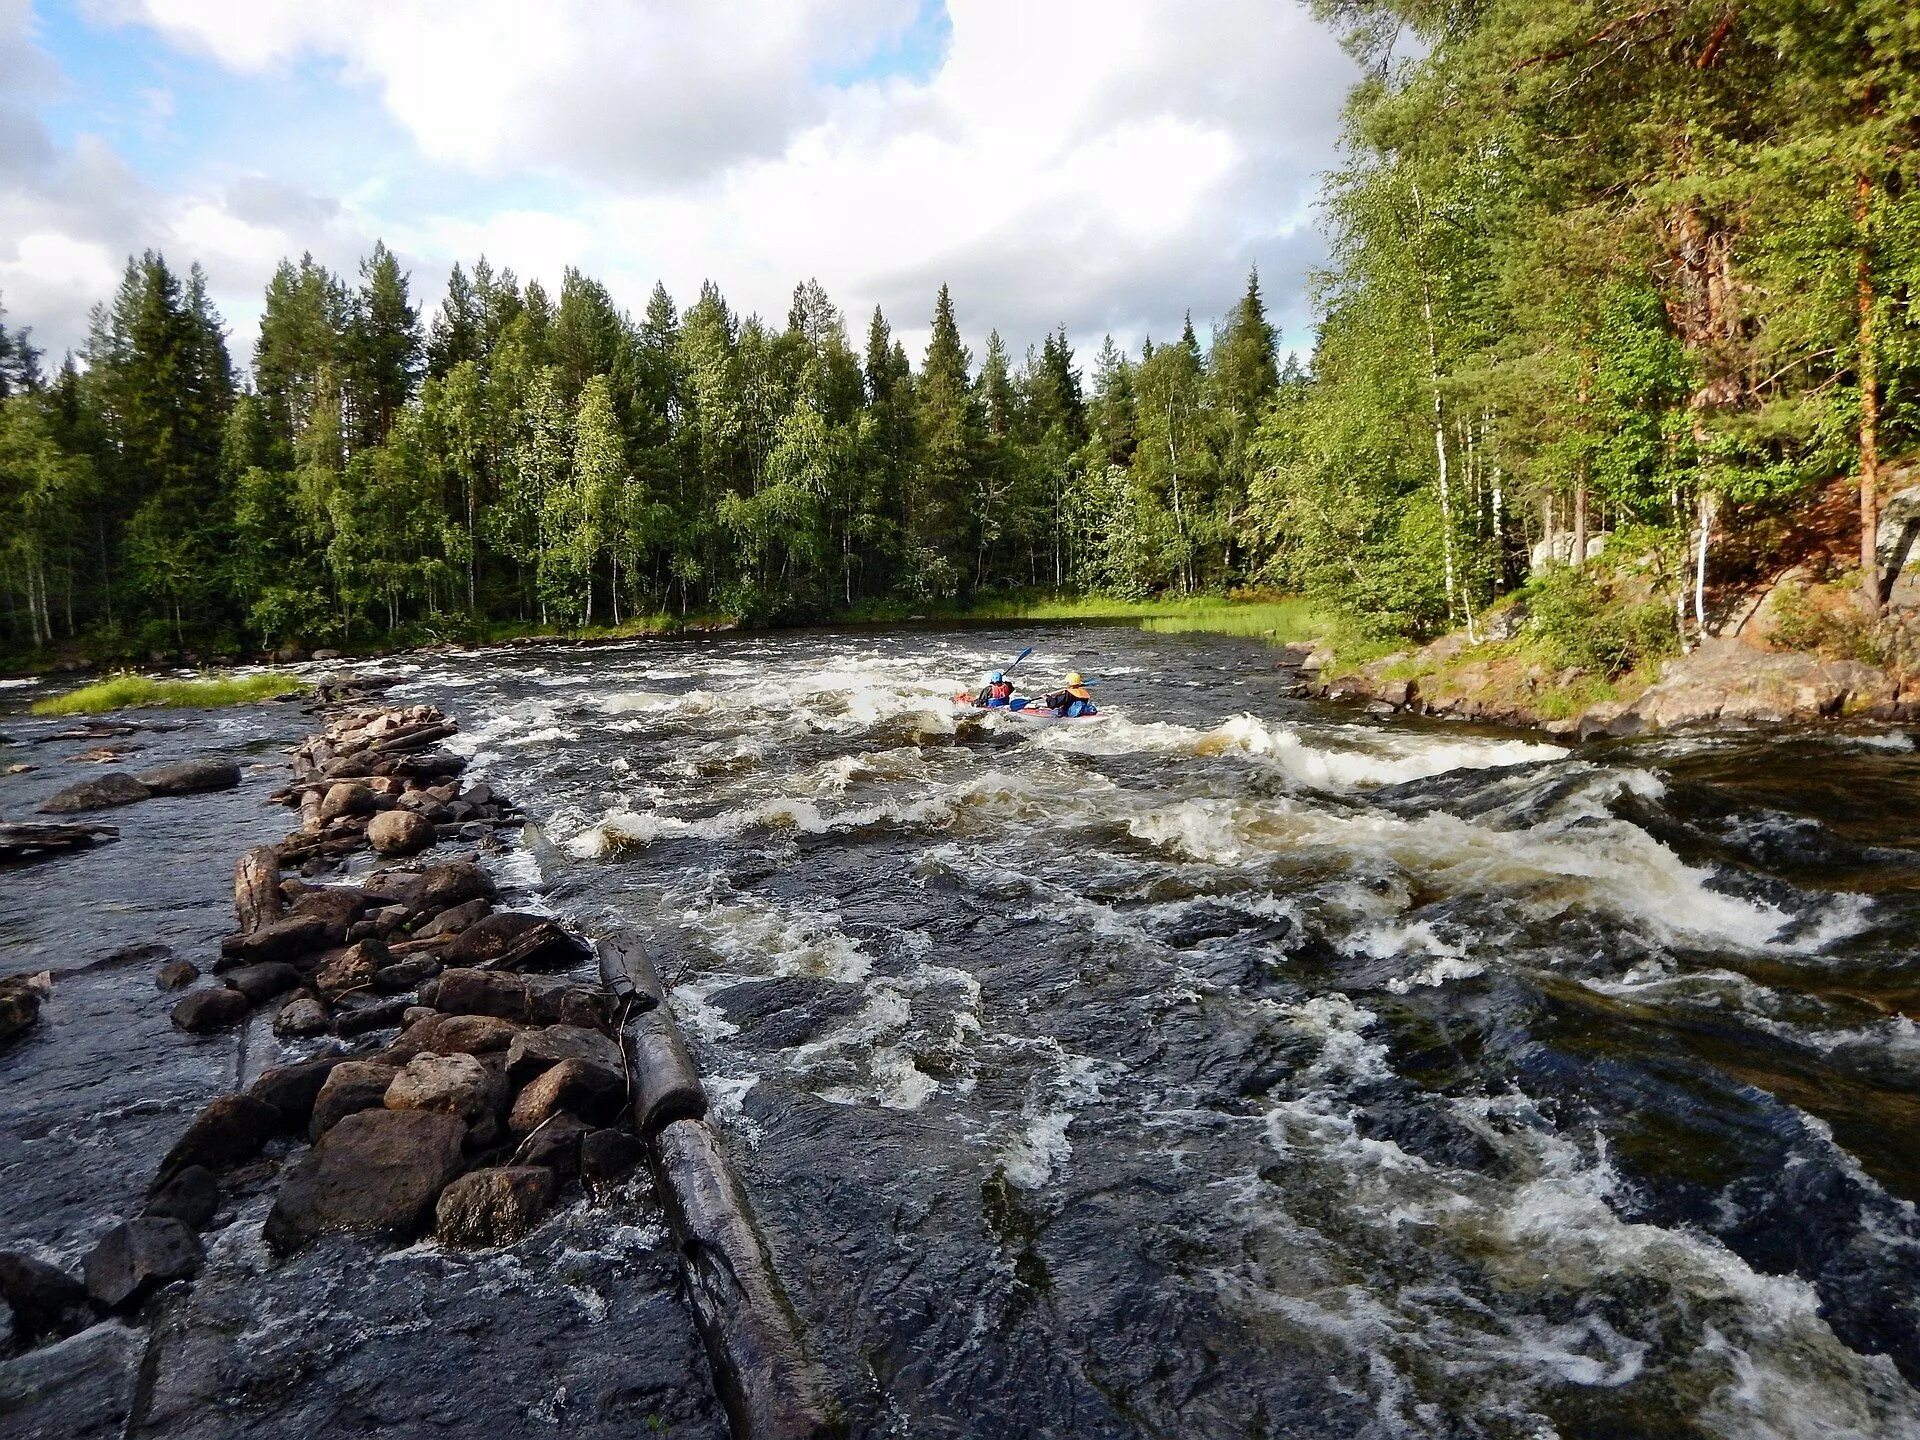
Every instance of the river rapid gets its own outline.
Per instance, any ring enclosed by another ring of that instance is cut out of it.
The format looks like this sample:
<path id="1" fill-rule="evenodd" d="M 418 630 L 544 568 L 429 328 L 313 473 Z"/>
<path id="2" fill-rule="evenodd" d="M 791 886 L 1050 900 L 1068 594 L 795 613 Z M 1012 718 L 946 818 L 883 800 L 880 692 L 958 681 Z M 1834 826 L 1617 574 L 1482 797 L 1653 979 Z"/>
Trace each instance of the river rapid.
<path id="1" fill-rule="evenodd" d="M 1585 747 L 1358 714 L 1299 699 L 1275 652 L 1244 641 L 1093 626 L 798 634 L 394 660 L 398 691 L 461 716 L 457 748 L 540 822 L 499 878 L 591 932 L 618 923 L 649 938 L 795 1308 L 860 1437 L 1920 1437 L 1920 757 L 1905 734 L 1680 737 Z M 326 1246 L 281 1276 L 258 1257 L 257 1223 L 228 1230 L 160 1360 L 160 1401 L 138 1433 L 196 1434 L 237 1369 L 251 1376 L 249 1436 L 384 1423 L 425 1430 L 632 1433 L 636 1414 L 670 1418 L 669 1433 L 718 1433 L 662 1230 L 641 1194 L 624 1210 L 578 1205 L 517 1251 L 465 1261 L 423 1243 L 373 1268 Z M 232 1052 L 169 1035 L 145 972 L 80 963 L 159 928 L 191 954 L 220 934 L 231 854 L 285 823 L 257 805 L 300 718 L 268 707 L 255 781 L 233 796 L 132 807 L 123 841 L 0 884 L 0 969 L 61 967 L 51 1031 L 0 1066 L 0 1132 L 17 1138 L 7 1225 L 60 1255 L 134 1195 L 181 1121 L 98 1071 L 108 1047 L 144 1055 L 142 1090 L 231 1084 Z M 955 712 L 948 694 L 1032 643 L 1022 678 L 1097 671 L 1105 720 L 1052 728 Z M 237 745 L 251 723 L 233 711 L 154 746 Z M 471 1350 L 502 1310 L 542 1348 Z M 563 1400 L 624 1386 L 646 1401 L 588 1416 Z M 154 870 L 146 828 L 180 863 Z M 284 1395 L 289 1363 L 314 1382 Z"/>
<path id="2" fill-rule="evenodd" d="M 401 690 L 464 715 L 459 748 L 542 819 L 522 878 L 587 927 L 625 923 L 650 936 L 796 1307 L 862 1436 L 1920 1436 L 1920 964 L 1920 759 L 1906 735 L 1675 738 L 1582 749 L 1400 720 L 1383 724 L 1296 698 L 1272 651 L 1237 640 L 1063 627 L 1013 632 L 813 633 L 431 660 Z M 1048 727 L 956 714 L 948 693 L 1029 643 L 1035 683 L 1076 665 L 1103 676 L 1101 723 Z"/>

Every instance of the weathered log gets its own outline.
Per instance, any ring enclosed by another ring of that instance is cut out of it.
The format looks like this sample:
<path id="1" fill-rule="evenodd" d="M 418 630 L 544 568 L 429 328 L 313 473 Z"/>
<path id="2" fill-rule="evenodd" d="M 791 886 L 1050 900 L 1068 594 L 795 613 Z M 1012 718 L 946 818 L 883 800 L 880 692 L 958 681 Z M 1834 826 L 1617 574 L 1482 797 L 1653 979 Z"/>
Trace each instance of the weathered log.
<path id="1" fill-rule="evenodd" d="M 279 886 L 280 855 L 273 846 L 257 846 L 241 855 L 235 865 L 234 900 L 239 932 L 247 933 L 280 919 L 284 912 Z"/>
<path id="2" fill-rule="evenodd" d="M 377 754 L 393 754 L 424 749 L 457 733 L 457 728 L 453 723 L 442 721 L 430 721 L 408 726 L 388 733 L 372 741 L 369 748 Z"/>
<path id="3" fill-rule="evenodd" d="M 695 1314 L 736 1440 L 814 1440 L 840 1432 L 839 1415 L 824 1374 L 803 1345 L 791 1307 L 781 1288 L 740 1186 L 710 1129 L 700 1120 L 681 1120 L 667 1126 L 652 1141 L 650 1163 L 689 1277 Z"/>
<path id="4" fill-rule="evenodd" d="M 630 1005 L 636 1011 L 656 1008 L 664 1002 L 665 988 L 639 937 L 630 931 L 622 929 L 596 940 L 594 946 L 599 962 L 603 982 L 623 1008 Z"/>
<path id="5" fill-rule="evenodd" d="M 73 849 L 90 847 L 100 841 L 115 839 L 119 833 L 117 827 L 86 824 L 16 823 L 0 825 L 0 859 L 9 860 L 31 858 Z"/>
<path id="6" fill-rule="evenodd" d="M 629 1065 L 632 1094 L 632 1111 L 636 1126 L 643 1136 L 650 1136 L 674 1121 L 704 1118 L 708 1102 L 692 1060 L 669 1010 L 665 1006 L 635 1014 L 622 1027 L 622 1043 Z"/>

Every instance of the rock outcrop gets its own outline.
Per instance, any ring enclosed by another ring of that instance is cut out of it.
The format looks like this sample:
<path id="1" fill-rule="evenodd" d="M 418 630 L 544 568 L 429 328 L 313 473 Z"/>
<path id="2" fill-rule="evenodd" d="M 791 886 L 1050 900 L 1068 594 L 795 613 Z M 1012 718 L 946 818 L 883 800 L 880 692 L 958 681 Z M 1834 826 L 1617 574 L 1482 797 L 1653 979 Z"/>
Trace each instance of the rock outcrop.
<path id="1" fill-rule="evenodd" d="M 350 1232 L 397 1241 L 412 1239 L 427 1227 L 442 1189 L 461 1171 L 467 1126 L 456 1116 L 432 1111 L 366 1109 L 346 1116 L 320 1137 L 315 1147 L 287 1168 L 263 1232 L 269 1245 L 284 1255 L 326 1233 Z"/>

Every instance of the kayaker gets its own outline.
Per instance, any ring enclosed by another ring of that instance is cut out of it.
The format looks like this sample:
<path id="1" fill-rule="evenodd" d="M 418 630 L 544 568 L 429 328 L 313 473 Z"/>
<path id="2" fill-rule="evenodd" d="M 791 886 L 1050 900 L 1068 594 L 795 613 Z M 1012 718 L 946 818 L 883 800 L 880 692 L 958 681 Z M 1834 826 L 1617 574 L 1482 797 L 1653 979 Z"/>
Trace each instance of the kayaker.
<path id="1" fill-rule="evenodd" d="M 1065 688 L 1046 696 L 1041 703 L 1060 718 L 1075 718 L 1097 714 L 1098 710 L 1091 697 L 1089 685 L 1078 671 L 1069 671 L 1065 678 Z"/>
<path id="2" fill-rule="evenodd" d="M 987 678 L 987 683 L 974 697 L 972 703 L 976 708 L 998 708 L 1007 706 L 1013 698 L 1014 687 L 1001 670 L 994 670 Z"/>

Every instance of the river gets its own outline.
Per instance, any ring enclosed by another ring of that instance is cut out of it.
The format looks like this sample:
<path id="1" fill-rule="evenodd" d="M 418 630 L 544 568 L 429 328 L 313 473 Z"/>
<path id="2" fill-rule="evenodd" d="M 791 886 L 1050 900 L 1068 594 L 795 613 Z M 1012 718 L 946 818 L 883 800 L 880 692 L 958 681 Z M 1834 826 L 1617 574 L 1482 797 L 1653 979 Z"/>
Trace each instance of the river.
<path id="1" fill-rule="evenodd" d="M 402 689 L 462 716 L 458 748 L 541 822 L 508 876 L 587 929 L 618 922 L 649 936 L 795 1306 L 860 1436 L 1920 1437 L 1920 757 L 1904 734 L 1674 737 L 1569 749 L 1523 737 L 1364 716 L 1296 698 L 1272 651 L 1244 641 L 1098 626 L 996 630 L 799 633 L 394 661 Z M 947 694 L 1031 643 L 1023 677 L 1097 670 L 1106 719 L 1054 728 L 956 713 Z M 19 891 L 0 890 L 0 920 L 33 930 Z"/>

